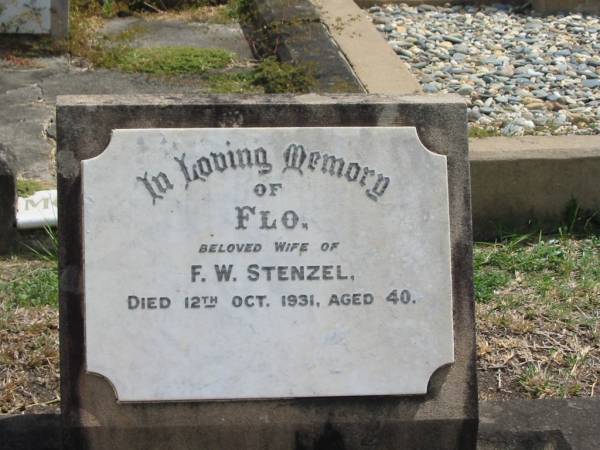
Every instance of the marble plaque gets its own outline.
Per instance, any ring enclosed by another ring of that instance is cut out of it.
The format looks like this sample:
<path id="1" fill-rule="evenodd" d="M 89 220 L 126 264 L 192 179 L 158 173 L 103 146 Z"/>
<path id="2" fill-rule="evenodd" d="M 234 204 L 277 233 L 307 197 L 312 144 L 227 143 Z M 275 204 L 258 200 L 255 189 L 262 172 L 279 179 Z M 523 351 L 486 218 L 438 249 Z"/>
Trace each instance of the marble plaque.
<path id="1" fill-rule="evenodd" d="M 115 129 L 107 149 L 97 157 L 82 162 L 83 204 L 86 368 L 111 382 L 119 401 L 153 401 L 424 394 L 433 371 L 454 361 L 448 193 L 446 157 L 426 150 L 413 127 L 342 127 L 338 128 Z"/>

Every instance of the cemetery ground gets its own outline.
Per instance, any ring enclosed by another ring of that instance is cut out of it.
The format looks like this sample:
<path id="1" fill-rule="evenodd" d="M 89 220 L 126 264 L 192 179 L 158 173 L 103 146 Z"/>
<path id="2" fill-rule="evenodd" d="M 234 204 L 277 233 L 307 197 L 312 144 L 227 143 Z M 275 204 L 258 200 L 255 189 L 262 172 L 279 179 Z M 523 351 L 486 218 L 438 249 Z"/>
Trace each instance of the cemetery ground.
<path id="1" fill-rule="evenodd" d="M 53 184 L 53 161 L 39 155 L 53 155 L 55 134 L 53 122 L 54 96 L 63 93 L 103 94 L 176 92 L 191 93 L 226 92 L 247 93 L 308 91 L 313 83 L 310 68 L 280 64 L 271 59 L 261 62 L 252 58 L 247 47 L 237 47 L 241 41 L 230 40 L 219 49 L 208 51 L 197 42 L 175 41 L 169 34 L 178 23 L 190 29 L 197 26 L 209 27 L 211 31 L 236 29 L 238 14 L 230 5 L 214 8 L 196 8 L 169 14 L 141 14 L 123 19 L 114 17 L 119 11 L 88 12 L 75 10 L 75 39 L 69 43 L 72 58 L 61 56 L 63 50 L 41 45 L 0 50 L 0 88 L 7 108 L 1 108 L 0 134 L 12 136 L 17 146 L 21 135 L 30 140 L 18 150 L 25 154 L 37 146 L 37 166 L 26 163 L 34 171 L 20 175 L 40 179 L 42 184 L 20 179 L 20 190 L 26 191 Z M 481 400 L 549 398 L 598 397 L 600 373 L 600 348 L 598 334 L 600 279 L 600 234 L 579 235 L 564 231 L 552 236 L 531 235 L 506 238 L 498 242 L 476 243 L 474 256 L 477 324 L 479 395 Z M 58 337 L 58 277 L 54 233 L 25 234 L 23 244 L 13 256 L 0 258 L 0 414 L 56 412 L 60 409 Z M 473 103 L 469 115 L 472 129 L 501 134 L 500 122 L 487 126 L 472 110 L 488 117 L 481 106 Z M 520 118 L 532 122 L 537 110 L 532 110 L 531 118 L 526 111 Z M 31 145 L 31 135 L 37 136 L 37 144 Z"/>
<path id="2" fill-rule="evenodd" d="M 598 328 L 600 305 L 600 237 L 596 235 L 577 236 L 566 233 L 553 236 L 527 235 L 509 238 L 498 242 L 477 243 L 474 252 L 478 352 L 479 396 L 481 400 L 497 400 L 521 398 L 562 398 L 598 396 L 600 376 L 600 337 Z M 0 258 L 0 414 L 13 414 L 58 411 L 60 404 L 59 391 L 58 320 L 58 283 L 55 233 L 51 231 L 27 235 L 18 253 Z"/>
<path id="3" fill-rule="evenodd" d="M 100 10 L 97 2 L 72 1 L 70 19 L 71 35 L 68 41 L 53 42 L 42 38 L 29 39 L 3 36 L 0 42 L 0 130 L 2 142 L 17 157 L 17 169 L 21 178 L 41 180 L 51 187 L 54 183 L 55 163 L 55 135 L 54 112 L 57 95 L 145 94 L 266 93 L 309 91 L 314 81 L 309 67 L 280 63 L 271 57 L 256 61 L 239 25 L 240 10 L 237 0 L 221 6 L 196 7 L 164 12 L 133 11 L 121 18 L 123 11 Z M 107 2 L 114 5 L 120 2 Z"/>

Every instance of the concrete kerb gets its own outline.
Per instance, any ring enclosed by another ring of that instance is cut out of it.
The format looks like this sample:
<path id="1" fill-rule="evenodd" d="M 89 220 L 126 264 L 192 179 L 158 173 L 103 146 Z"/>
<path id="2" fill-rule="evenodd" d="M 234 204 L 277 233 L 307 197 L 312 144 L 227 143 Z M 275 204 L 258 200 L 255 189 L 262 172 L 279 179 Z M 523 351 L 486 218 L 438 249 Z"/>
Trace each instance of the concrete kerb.
<path id="1" fill-rule="evenodd" d="M 363 87 L 326 29 L 313 5 L 307 0 L 299 0 L 292 2 L 284 0 L 250 0 L 248 12 L 242 13 L 241 24 L 247 39 L 256 56 L 263 57 L 275 55 L 283 62 L 291 62 L 307 67 L 315 77 L 317 84 L 313 89 L 320 93 L 364 93 Z"/>
<path id="2" fill-rule="evenodd" d="M 541 230 L 555 233 L 558 226 L 568 224 L 572 218 L 565 216 L 569 203 L 576 204 L 581 212 L 588 211 L 590 216 L 600 210 L 600 190 L 597 183 L 600 176 L 600 136 L 532 136 L 528 137 L 499 137 L 469 140 L 472 190 L 472 205 L 475 240 L 495 239 L 502 229 L 515 233 Z"/>
<path id="3" fill-rule="evenodd" d="M 575 398 L 573 399 L 559 399 L 531 400 L 520 399 L 501 401 L 480 401 L 480 421 L 478 443 L 478 450 L 535 450 L 544 449 L 567 450 L 594 450 L 598 441 L 595 420 L 600 414 L 600 398 Z M 59 414 L 27 414 L 15 416 L 0 416 L 0 441 L 5 449 L 16 450 L 44 449 L 49 450 L 59 450 L 61 427 Z"/>
<path id="4" fill-rule="evenodd" d="M 374 93 L 392 95 L 412 95 L 422 93 L 418 82 L 410 72 L 406 64 L 399 58 L 373 25 L 364 11 L 360 9 L 353 0 L 312 0 L 320 14 L 320 19 L 327 27 L 329 32 L 352 67 L 356 75 L 368 93 Z"/>

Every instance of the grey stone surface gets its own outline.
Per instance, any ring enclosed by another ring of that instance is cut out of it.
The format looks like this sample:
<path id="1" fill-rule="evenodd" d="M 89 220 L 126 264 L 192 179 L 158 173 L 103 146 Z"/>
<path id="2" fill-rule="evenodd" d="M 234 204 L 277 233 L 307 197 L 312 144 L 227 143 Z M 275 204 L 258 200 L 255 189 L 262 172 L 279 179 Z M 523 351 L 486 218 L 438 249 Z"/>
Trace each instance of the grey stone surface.
<path id="1" fill-rule="evenodd" d="M 24 414 L 22 415 L 0 415 L 0 447 L 4 450 L 60 450 L 61 435 L 60 414 Z"/>
<path id="2" fill-rule="evenodd" d="M 581 212 L 591 215 L 600 209 L 600 191 L 597 186 L 600 170 L 600 136 L 577 136 L 531 137 L 499 137 L 470 140 L 470 152 L 474 232 L 475 239 L 493 239 L 502 233 L 518 233 L 543 231 L 556 232 L 559 226 L 568 225 L 573 218 L 566 215 L 568 204 L 575 199 Z M 592 219 L 590 225 L 598 225 L 598 220 Z"/>
<path id="3" fill-rule="evenodd" d="M 51 0 L 51 34 L 53 38 L 59 39 L 63 39 L 67 37 L 69 30 L 69 20 L 70 4 L 69 0 Z"/>
<path id="4" fill-rule="evenodd" d="M 38 0 L 32 3 L 24 1 L 20 1 L 2 2 L 0 10 L 0 33 L 7 33 L 32 34 L 49 34 L 51 27 L 51 0 Z"/>
<path id="5" fill-rule="evenodd" d="M 349 64 L 328 32 L 313 4 L 308 0 L 301 0 L 293 2 L 285 0 L 251 0 L 249 3 L 251 12 L 243 17 L 242 24 L 246 36 L 256 54 L 262 57 L 276 55 L 280 60 L 297 64 L 309 69 L 318 83 L 313 89 L 317 92 L 335 92 L 358 93 L 365 91 Z"/>
<path id="6" fill-rule="evenodd" d="M 507 401 L 492 401 L 482 402 L 480 406 L 480 433 L 478 447 L 483 450 L 528 449 L 587 450 L 596 450 L 600 441 L 597 419 L 600 414 L 600 397 L 589 398 L 557 399 L 532 400 L 518 399 Z"/>
<path id="7" fill-rule="evenodd" d="M 100 32 L 106 35 L 115 35 L 128 30 L 135 30 L 135 36 L 127 44 L 133 47 L 149 48 L 162 47 L 218 48 L 230 51 L 236 54 L 240 63 L 254 58 L 240 26 L 236 23 L 228 24 L 211 24 L 195 22 L 156 20 L 147 20 L 135 18 L 118 18 L 108 21 Z"/>
<path id="8" fill-rule="evenodd" d="M 592 14 L 600 14 L 600 3 L 595 0 L 532 0 L 533 9 L 542 13 L 574 12 Z"/>
<path id="9" fill-rule="evenodd" d="M 0 143 L 10 148 L 17 158 L 15 170 L 20 177 L 37 179 L 50 183 L 55 183 L 54 142 L 55 105 L 57 95 L 80 94 L 165 94 L 170 93 L 197 94 L 205 90 L 203 83 L 192 77 L 182 77 L 166 79 L 139 74 L 129 74 L 105 70 L 88 70 L 70 64 L 66 58 L 39 58 L 34 61 L 39 67 L 20 69 L 0 65 Z"/>
<path id="10" fill-rule="evenodd" d="M 16 157 L 15 170 L 16 174 L 23 177 L 40 179 L 46 181 L 53 180 L 53 171 L 51 166 L 53 146 L 53 142 L 46 137 L 46 130 L 52 121 L 54 116 L 53 105 L 44 102 L 41 89 L 36 84 L 8 91 L 0 96 L 0 102 L 3 106 L 0 110 L 0 143 L 10 149 Z"/>
<path id="11" fill-rule="evenodd" d="M 16 235 L 16 200 L 17 196 L 16 189 L 16 180 L 13 167 L 15 163 L 13 154 L 7 148 L 0 144 L 0 255 L 9 252 L 14 246 Z"/>
<path id="12" fill-rule="evenodd" d="M 49 34 L 56 38 L 63 38 L 67 35 L 68 29 L 69 0 L 37 0 L 32 2 L 21 1 L 13 2 L 3 2 L 0 12 L 0 33 L 35 34 Z"/>
<path id="13" fill-rule="evenodd" d="M 65 429 L 65 448 L 188 448 L 191 441 L 196 446 L 225 449 L 252 448 L 358 448 L 367 444 L 375 448 L 474 448 L 477 430 L 477 393 L 475 368 L 474 316 L 472 290 L 472 246 L 465 104 L 454 98 L 355 96 L 322 96 L 311 94 L 302 96 L 210 96 L 64 97 L 59 100 L 57 113 L 60 241 L 62 246 L 60 253 L 61 404 Z M 99 155 L 109 142 L 111 130 L 116 128 L 197 127 L 239 126 L 254 127 L 291 126 L 415 126 L 423 144 L 432 151 L 446 155 L 449 181 L 453 307 L 455 342 L 455 363 L 438 370 L 431 379 L 425 396 L 346 397 L 325 399 L 307 398 L 289 400 L 241 401 L 198 403 L 189 402 L 136 405 L 115 403 L 114 389 L 102 378 L 85 373 L 83 329 L 81 195 L 80 161 Z"/>
<path id="14" fill-rule="evenodd" d="M 596 450 L 600 437 L 596 424 L 596 419 L 600 414 L 600 401 L 596 398 L 553 399 L 535 400 L 517 399 L 502 401 L 484 401 L 480 403 L 480 422 L 477 446 L 478 450 Z M 0 417 L 0 440 L 9 450 L 60 450 L 60 416 L 51 414 L 28 415 Z M 305 448 L 328 450 L 346 448 L 350 447 L 326 446 L 332 443 L 340 443 L 331 430 L 328 435 L 330 442 L 325 439 L 310 443 Z M 368 443 L 361 447 L 369 447 Z"/>

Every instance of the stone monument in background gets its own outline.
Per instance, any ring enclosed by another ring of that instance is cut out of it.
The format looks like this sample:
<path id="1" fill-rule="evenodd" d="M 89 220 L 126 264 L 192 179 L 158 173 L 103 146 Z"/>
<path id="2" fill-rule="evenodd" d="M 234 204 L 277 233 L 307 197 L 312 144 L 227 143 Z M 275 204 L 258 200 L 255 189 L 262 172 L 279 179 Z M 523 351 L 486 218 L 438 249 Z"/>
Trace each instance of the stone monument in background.
<path id="1" fill-rule="evenodd" d="M 0 34 L 27 34 L 40 35 L 49 34 L 57 38 L 65 38 L 68 33 L 69 0 L 5 0 L 0 3 Z"/>

